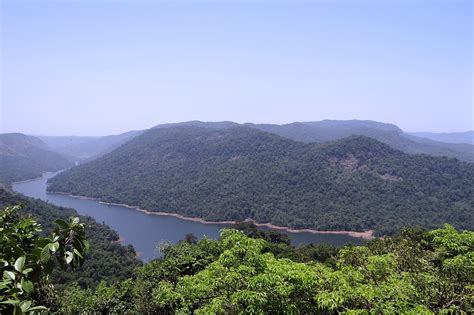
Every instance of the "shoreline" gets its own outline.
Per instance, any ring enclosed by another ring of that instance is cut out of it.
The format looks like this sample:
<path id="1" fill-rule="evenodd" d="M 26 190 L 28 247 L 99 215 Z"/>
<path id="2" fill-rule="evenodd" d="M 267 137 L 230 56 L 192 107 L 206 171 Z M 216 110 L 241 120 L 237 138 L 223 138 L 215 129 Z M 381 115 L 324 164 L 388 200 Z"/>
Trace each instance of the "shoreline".
<path id="1" fill-rule="evenodd" d="M 143 209 L 137 206 L 132 206 L 125 204 L 114 203 L 101 201 L 100 199 L 91 197 L 74 195 L 64 192 L 47 192 L 47 194 L 55 194 L 64 195 L 75 198 L 87 200 L 93 200 L 105 205 L 119 206 L 139 211 L 148 215 L 169 216 L 188 221 L 197 222 L 202 224 L 225 225 L 235 225 L 241 222 L 249 222 L 258 227 L 266 227 L 274 230 L 285 231 L 291 233 L 302 233 L 325 234 L 346 235 L 357 238 L 361 238 L 366 240 L 370 240 L 374 239 L 373 230 L 361 231 L 331 230 L 298 229 L 294 229 L 287 227 L 279 226 L 269 223 L 258 223 L 250 218 L 243 221 L 208 221 L 200 218 L 181 215 L 176 213 L 160 212 Z"/>

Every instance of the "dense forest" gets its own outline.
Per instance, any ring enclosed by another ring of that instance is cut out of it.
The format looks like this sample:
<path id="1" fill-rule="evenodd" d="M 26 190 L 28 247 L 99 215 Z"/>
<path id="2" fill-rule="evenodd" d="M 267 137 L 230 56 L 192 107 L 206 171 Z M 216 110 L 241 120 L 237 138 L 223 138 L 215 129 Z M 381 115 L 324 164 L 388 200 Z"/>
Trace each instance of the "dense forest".
<path id="1" fill-rule="evenodd" d="M 100 281 L 114 282 L 123 280 L 130 277 L 135 267 L 142 263 L 137 259 L 133 247 L 120 245 L 118 233 L 105 225 L 97 223 L 94 219 L 78 215 L 74 209 L 58 207 L 40 200 L 25 197 L 2 188 L 0 188 L 0 208 L 15 205 L 22 205 L 18 214 L 22 217 L 31 217 L 38 221 L 42 226 L 42 235 L 50 234 L 53 230 L 55 226 L 54 221 L 60 219 L 64 220 L 70 217 L 79 217 L 86 227 L 86 236 L 90 244 L 90 248 L 84 264 L 79 268 L 73 272 L 68 272 L 57 270 L 52 274 L 52 281 L 59 289 L 73 282 L 85 288 L 90 287 L 95 287 Z"/>
<path id="2" fill-rule="evenodd" d="M 446 222 L 462 229 L 472 229 L 474 225 L 474 165 L 449 158 L 406 154 L 368 137 L 356 136 L 322 144 L 297 142 L 269 133 L 246 127 L 219 129 L 192 127 L 153 128 L 101 158 L 68 170 L 51 179 L 48 190 L 98 198 L 106 202 L 123 203 L 154 211 L 175 213 L 212 220 L 243 220 L 250 218 L 262 223 L 270 222 L 276 225 L 323 230 L 375 230 L 378 235 L 391 234 L 406 225 L 434 228 Z"/>
<path id="3" fill-rule="evenodd" d="M 35 235 L 40 228 L 34 221 L 16 218 L 14 208 L 8 208 L 0 211 L 1 270 L 4 275 L 0 288 L 0 312 L 29 312 L 45 310 L 67 314 L 114 314 L 119 313 L 142 314 L 279 314 L 399 313 L 422 314 L 439 313 L 469 313 L 474 307 L 473 295 L 474 233 L 467 231 L 460 232 L 449 225 L 430 231 L 406 227 L 396 236 L 373 240 L 363 246 L 348 246 L 337 248 L 318 246 L 292 247 L 285 238 L 260 232 L 251 226 L 241 226 L 242 230 L 223 229 L 219 240 L 197 239 L 191 235 L 175 245 L 162 245 L 163 256 L 137 268 L 129 279 L 112 283 L 101 282 L 96 288 L 82 288 L 75 283 L 60 291 L 48 284 L 51 268 L 65 269 L 80 266 L 87 248 L 84 232 L 87 228 L 78 218 L 55 221 L 58 226 L 49 238 L 38 239 Z"/>
<path id="4" fill-rule="evenodd" d="M 322 143 L 323 142 L 338 140 L 355 135 L 360 135 L 370 137 L 386 144 L 391 147 L 410 154 L 424 154 L 457 158 L 463 161 L 474 162 L 474 147 L 470 141 L 466 143 L 448 143 L 428 138 L 405 132 L 395 125 L 381 122 L 366 120 L 322 120 L 324 121 L 296 122 L 282 125 L 272 124 L 258 124 L 246 123 L 244 126 L 257 129 L 279 135 L 283 137 L 297 141 Z M 221 129 L 238 127 L 243 125 L 228 121 L 220 122 L 212 122 L 191 121 L 179 123 L 158 125 L 154 128 L 167 128 L 179 126 L 188 126 Z"/>
<path id="5" fill-rule="evenodd" d="M 43 142 L 38 138 L 17 133 L 11 134 L 0 134 L 0 183 L 9 184 L 13 182 L 39 177 L 46 171 L 57 171 L 72 166 L 72 162 L 59 154 L 54 152 Z"/>

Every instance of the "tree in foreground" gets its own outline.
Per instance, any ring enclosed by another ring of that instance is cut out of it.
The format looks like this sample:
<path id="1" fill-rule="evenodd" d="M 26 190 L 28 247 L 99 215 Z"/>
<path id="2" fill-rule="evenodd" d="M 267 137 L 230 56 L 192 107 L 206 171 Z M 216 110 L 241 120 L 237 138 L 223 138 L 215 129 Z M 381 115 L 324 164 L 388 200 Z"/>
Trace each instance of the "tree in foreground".
<path id="1" fill-rule="evenodd" d="M 85 237 L 84 225 L 80 223 L 78 218 L 72 218 L 67 221 L 61 220 L 56 221 L 57 227 L 49 237 L 40 237 L 41 225 L 31 218 L 26 217 L 20 218 L 17 213 L 20 207 L 16 206 L 0 210 L 0 269 L 2 277 L 0 284 L 0 313 L 8 313 L 17 314 L 47 311 L 49 306 L 57 305 L 54 289 L 48 279 L 54 268 L 73 269 L 83 264 L 89 245 Z"/>

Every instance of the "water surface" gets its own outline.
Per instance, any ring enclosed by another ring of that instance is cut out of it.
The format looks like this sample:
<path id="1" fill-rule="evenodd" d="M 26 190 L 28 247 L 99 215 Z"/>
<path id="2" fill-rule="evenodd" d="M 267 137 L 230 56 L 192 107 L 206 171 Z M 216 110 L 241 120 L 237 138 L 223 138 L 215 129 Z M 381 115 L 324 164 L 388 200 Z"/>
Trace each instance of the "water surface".
<path id="1" fill-rule="evenodd" d="M 123 244 L 132 244 L 138 253 L 140 258 L 147 261 L 159 256 L 157 246 L 162 242 L 167 241 L 175 243 L 183 239 L 186 234 L 191 233 L 198 237 L 218 238 L 220 229 L 231 225 L 219 224 L 204 224 L 197 222 L 189 221 L 170 216 L 163 216 L 151 215 L 122 206 L 108 205 L 89 199 L 81 199 L 59 194 L 51 194 L 46 192 L 47 180 L 57 173 L 45 173 L 41 178 L 13 184 L 13 190 L 30 197 L 38 198 L 58 206 L 68 207 L 76 209 L 79 214 L 91 216 L 97 221 L 108 225 L 119 233 Z M 364 240 L 346 235 L 303 233 L 282 232 L 288 234 L 293 245 L 313 243 L 318 244 L 324 243 L 336 245 L 342 245 L 348 243 L 361 244 Z M 260 228 L 269 230 L 266 226 Z"/>

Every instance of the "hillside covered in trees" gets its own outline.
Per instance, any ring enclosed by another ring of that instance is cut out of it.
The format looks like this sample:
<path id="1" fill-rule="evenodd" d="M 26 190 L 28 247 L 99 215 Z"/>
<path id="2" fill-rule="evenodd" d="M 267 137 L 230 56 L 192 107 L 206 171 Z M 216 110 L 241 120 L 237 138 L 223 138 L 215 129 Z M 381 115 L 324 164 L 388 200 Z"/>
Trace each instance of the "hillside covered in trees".
<path id="1" fill-rule="evenodd" d="M 69 272 L 57 270 L 52 274 L 52 282 L 59 288 L 63 288 L 72 283 L 76 283 L 82 287 L 87 288 L 92 288 L 97 286 L 102 280 L 110 283 L 124 280 L 130 277 L 134 268 L 142 264 L 136 257 L 133 247 L 129 246 L 122 246 L 119 242 L 119 236 L 116 231 L 103 224 L 99 224 L 93 218 L 78 215 L 74 209 L 59 207 L 53 205 L 37 199 L 29 198 L 2 188 L 0 188 L 0 209 L 8 206 L 21 205 L 22 207 L 19 212 L 20 217 L 31 217 L 42 225 L 42 235 L 50 234 L 53 230 L 55 225 L 53 222 L 59 219 L 64 220 L 70 217 L 79 217 L 86 227 L 86 237 L 90 243 L 90 247 L 84 264 L 79 268 L 73 272 Z"/>
<path id="2" fill-rule="evenodd" d="M 453 159 L 419 155 L 408 155 L 373 139 L 359 136 L 322 144 L 296 142 L 267 132 L 245 127 L 218 129 L 185 126 L 179 127 L 151 129 L 103 157 L 63 172 L 50 180 L 49 191 L 62 192 L 97 198 L 105 202 L 124 203 L 152 211 L 174 213 L 213 221 L 253 219 L 258 222 L 298 228 L 310 228 L 320 230 L 374 230 L 379 234 L 391 234 L 406 225 L 434 228 L 446 222 L 463 229 L 473 229 L 474 222 L 474 165 Z"/>
<path id="3" fill-rule="evenodd" d="M 18 133 L 12 133 L 8 134 L 0 134 L 0 183 L 9 184 L 13 182 L 29 179 L 41 176 L 45 171 L 57 171 L 72 166 L 72 162 L 61 155 L 52 151 L 45 143 L 36 137 L 28 136 Z"/>
<path id="4" fill-rule="evenodd" d="M 471 142 L 463 143 L 448 143 L 435 139 L 429 139 L 418 135 L 405 132 L 395 125 L 381 122 L 366 120 L 325 120 L 321 121 L 299 122 L 279 125 L 277 124 L 257 124 L 247 123 L 243 125 L 228 121 L 220 122 L 209 122 L 193 121 L 171 124 L 164 124 L 156 126 L 155 128 L 166 128 L 180 126 L 189 126 L 216 129 L 232 128 L 242 126 L 253 128 L 279 135 L 283 137 L 297 141 L 306 142 L 313 142 L 320 143 L 342 139 L 354 135 L 360 135 L 370 137 L 386 144 L 391 147 L 410 154 L 426 154 L 436 156 L 443 156 L 455 158 L 463 161 L 474 162 L 474 146 Z"/>

